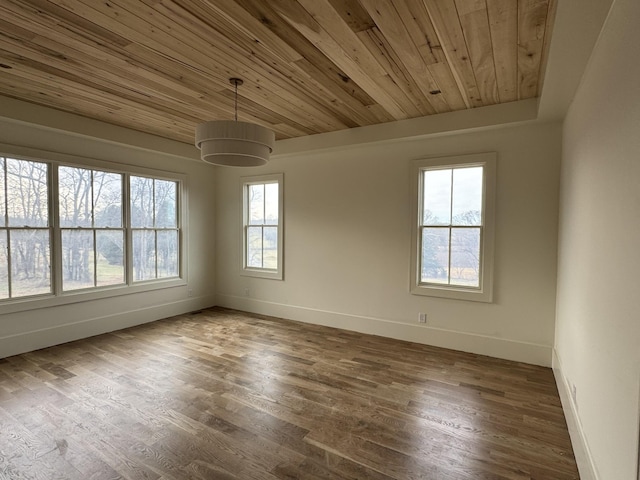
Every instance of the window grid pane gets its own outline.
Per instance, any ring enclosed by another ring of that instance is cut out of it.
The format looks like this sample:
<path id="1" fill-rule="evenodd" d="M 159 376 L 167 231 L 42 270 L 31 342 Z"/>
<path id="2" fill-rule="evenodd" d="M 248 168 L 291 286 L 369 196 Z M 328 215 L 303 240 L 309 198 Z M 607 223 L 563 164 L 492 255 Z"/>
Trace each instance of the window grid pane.
<path id="1" fill-rule="evenodd" d="M 482 223 L 482 204 L 483 182 L 483 167 L 471 167 L 469 168 L 459 168 L 454 170 L 452 184 L 452 225 L 467 225 L 480 226 Z"/>
<path id="2" fill-rule="evenodd" d="M 9 226 L 18 227 L 45 227 L 49 226 L 48 183 L 48 165 L 44 163 L 6 158 L 7 176 L 6 180 L 8 195 L 6 199 L 7 205 Z"/>
<path id="3" fill-rule="evenodd" d="M 277 225 L 278 223 L 279 210 L 278 205 L 278 183 L 271 183 L 269 184 L 265 184 L 264 221 L 265 225 Z"/>
<path id="4" fill-rule="evenodd" d="M 247 249 L 246 256 L 247 254 L 246 262 L 247 266 L 253 268 L 263 268 L 263 226 L 249 226 L 247 229 Z"/>
<path id="5" fill-rule="evenodd" d="M 50 229 L 9 229 L 9 244 L 11 268 L 10 277 L 12 298 L 52 293 L 51 279 L 50 237 Z"/>
<path id="6" fill-rule="evenodd" d="M 423 178 L 423 210 L 422 221 L 423 225 L 449 225 L 451 221 L 451 202 L 452 194 L 451 187 L 452 169 L 444 169 L 442 170 L 432 170 L 424 171 Z"/>
<path id="7" fill-rule="evenodd" d="M 178 248 L 178 230 L 157 230 L 157 259 L 158 265 L 157 270 L 159 278 L 166 278 L 178 276 L 178 257 L 179 253 Z"/>
<path id="8" fill-rule="evenodd" d="M 156 265 L 156 251 L 155 232 L 152 230 L 134 230 L 132 236 L 133 242 L 133 249 L 132 253 L 133 261 L 133 269 L 134 281 L 143 281 L 157 278 Z"/>
<path id="9" fill-rule="evenodd" d="M 97 255 L 96 264 L 96 286 L 116 285 L 125 283 L 124 254 L 124 229 L 118 230 L 96 230 L 96 251 Z"/>
<path id="10" fill-rule="evenodd" d="M 481 228 L 453 228 L 451 234 L 450 284 L 460 286 L 479 287 L 480 275 L 480 246 Z"/>
<path id="11" fill-rule="evenodd" d="M 278 251 L 277 247 L 278 243 L 278 230 L 276 226 L 263 227 L 263 237 L 262 239 L 263 251 L 262 255 L 263 259 L 263 263 L 262 267 L 266 269 L 276 270 L 278 265 Z"/>
<path id="12" fill-rule="evenodd" d="M 59 223 L 61 227 L 83 227 L 88 228 L 92 226 L 92 174 L 91 170 L 80 168 L 61 166 L 58 170 L 58 189 Z"/>
<path id="13" fill-rule="evenodd" d="M 421 268 L 421 282 L 428 283 L 445 284 L 449 284 L 449 248 L 450 228 L 446 227 L 429 227 L 422 229 Z"/>
<path id="14" fill-rule="evenodd" d="M 130 176 L 130 193 L 131 215 L 131 227 L 136 228 L 142 228 L 147 227 L 151 229 L 154 225 L 154 184 L 153 179 L 149 178 L 134 176 Z"/>
<path id="15" fill-rule="evenodd" d="M 155 180 L 154 182 L 155 222 L 154 226 L 164 228 L 177 228 L 177 183 L 173 181 Z"/>
<path id="16" fill-rule="evenodd" d="M 257 185 L 250 185 L 248 189 L 249 217 L 249 225 L 264 225 L 265 221 L 265 197 L 264 199 L 265 187 L 264 183 Z"/>
<path id="17" fill-rule="evenodd" d="M 120 228 L 123 226 L 122 203 L 123 189 L 122 191 L 123 174 L 98 171 L 93 171 L 93 225 L 97 228 L 101 227 L 108 228 Z"/>
<path id="18" fill-rule="evenodd" d="M 73 230 L 64 230 L 61 232 L 62 242 L 62 268 L 63 290 L 67 291 L 95 287 L 94 248 L 93 230 L 87 229 Z"/>

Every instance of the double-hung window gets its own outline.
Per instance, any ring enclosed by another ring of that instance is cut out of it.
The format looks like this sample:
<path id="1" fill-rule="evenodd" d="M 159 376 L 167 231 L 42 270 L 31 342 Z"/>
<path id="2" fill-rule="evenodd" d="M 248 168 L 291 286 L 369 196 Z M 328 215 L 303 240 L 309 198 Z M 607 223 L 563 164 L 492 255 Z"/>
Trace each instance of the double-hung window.
<path id="1" fill-rule="evenodd" d="M 184 284 L 184 244 L 183 240 L 184 210 L 182 202 L 184 175 L 113 165 L 92 160 L 86 165 L 72 165 L 73 157 L 47 153 L 54 158 L 44 161 L 0 156 L 0 302 L 11 303 L 13 311 L 30 308 L 26 300 L 39 300 L 41 305 L 55 305 L 67 302 L 66 294 L 76 299 L 78 294 L 95 298 Z"/>
<path id="2" fill-rule="evenodd" d="M 417 189 L 412 255 L 411 293 L 458 299 L 492 302 L 493 224 L 495 177 L 495 154 L 489 153 L 416 161 L 414 183 Z"/>
<path id="3" fill-rule="evenodd" d="M 244 275 L 276 279 L 283 279 L 283 174 L 278 174 L 242 178 L 243 234 L 243 260 L 242 271 Z"/>
<path id="4" fill-rule="evenodd" d="M 124 259 L 125 232 L 123 222 L 123 174 L 61 165 L 58 169 L 58 212 L 61 235 L 62 261 L 62 289 L 66 291 L 125 283 L 125 268 Z"/>
<path id="5" fill-rule="evenodd" d="M 49 167 L 47 163 L 0 157 L 0 299 L 7 299 L 52 293 L 51 245 L 52 231 L 50 217 L 50 198 Z"/>
<path id="6" fill-rule="evenodd" d="M 179 273 L 178 265 L 179 255 L 179 233 L 177 219 L 177 200 L 178 186 L 177 182 L 173 181 L 137 176 L 130 176 L 130 194 L 132 238 L 133 278 L 134 282 L 170 277 L 177 277 Z"/>

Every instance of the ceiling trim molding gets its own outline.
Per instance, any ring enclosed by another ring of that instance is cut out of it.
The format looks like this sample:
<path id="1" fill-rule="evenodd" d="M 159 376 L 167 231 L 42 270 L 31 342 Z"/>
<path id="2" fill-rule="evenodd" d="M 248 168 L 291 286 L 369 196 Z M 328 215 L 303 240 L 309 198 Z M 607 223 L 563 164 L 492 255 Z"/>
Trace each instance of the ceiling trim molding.
<path id="1" fill-rule="evenodd" d="M 535 121 L 537 117 L 537 99 L 533 98 L 525 100 L 435 115 L 337 131 L 277 141 L 271 158 L 280 158 L 315 151 L 345 148 L 367 144 L 419 139 L 460 133 L 470 131 L 495 128 L 509 124 L 516 124 Z"/>
<path id="2" fill-rule="evenodd" d="M 539 99 L 539 118 L 544 121 L 552 121 L 563 120 L 577 91 L 611 8 L 613 0 L 583 1 L 575 1 L 559 0 L 556 8 L 554 25 L 541 95 Z"/>
<path id="3" fill-rule="evenodd" d="M 198 149 L 192 145 L 96 120 L 70 113 L 8 97 L 0 96 L 0 120 L 10 123 L 21 123 L 52 131 L 84 137 L 155 152 L 201 162 Z"/>

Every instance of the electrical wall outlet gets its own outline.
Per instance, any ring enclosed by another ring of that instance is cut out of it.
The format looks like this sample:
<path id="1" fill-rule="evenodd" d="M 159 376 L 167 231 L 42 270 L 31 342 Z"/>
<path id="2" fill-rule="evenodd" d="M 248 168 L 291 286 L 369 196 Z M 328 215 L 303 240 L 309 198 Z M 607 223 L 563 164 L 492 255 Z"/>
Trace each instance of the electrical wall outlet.
<path id="1" fill-rule="evenodd" d="M 249 288 L 245 288 L 244 291 L 244 295 L 245 297 L 249 297 L 250 295 L 250 290 Z"/>
<path id="2" fill-rule="evenodd" d="M 421 312 L 419 313 L 418 322 L 421 323 L 427 323 L 427 313 L 423 313 Z"/>
<path id="3" fill-rule="evenodd" d="M 192 297 L 193 295 L 193 291 L 190 287 L 188 290 L 188 297 Z"/>

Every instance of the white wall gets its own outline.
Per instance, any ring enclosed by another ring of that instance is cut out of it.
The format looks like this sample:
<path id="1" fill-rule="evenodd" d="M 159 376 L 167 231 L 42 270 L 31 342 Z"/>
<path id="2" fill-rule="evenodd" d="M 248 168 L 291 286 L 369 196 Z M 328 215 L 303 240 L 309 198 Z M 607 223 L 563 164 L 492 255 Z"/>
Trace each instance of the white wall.
<path id="1" fill-rule="evenodd" d="M 477 132 L 347 147 L 274 158 L 268 166 L 253 170 L 250 174 L 284 172 L 285 230 L 284 282 L 240 276 L 240 176 L 244 173 L 237 169 L 220 169 L 216 179 L 216 213 L 217 301 L 219 305 L 415 341 L 550 366 L 554 329 L 560 136 L 560 124 L 503 127 Z M 410 161 L 428 156 L 453 155 L 488 151 L 498 152 L 496 230 L 495 303 L 487 304 L 409 295 L 409 261 L 411 222 Z M 428 326 L 417 325 L 418 312 L 428 313 Z"/>
<path id="2" fill-rule="evenodd" d="M 640 3 L 636 0 L 615 0 L 582 82 L 564 124 L 561 195 L 556 343 L 558 377 L 569 392 L 575 386 L 576 398 L 565 411 L 577 428 L 573 433 L 574 446 L 585 450 L 592 469 L 581 471 L 583 478 L 598 478 L 604 480 L 635 480 L 637 467 L 640 358 L 640 107 Z"/>
<path id="3" fill-rule="evenodd" d="M 181 173 L 187 175 L 188 203 L 188 285 L 85 302 L 79 297 L 78 302 L 60 306 L 9 313 L 11 305 L 0 305 L 0 358 L 19 353 L 171 316 L 214 305 L 215 286 L 213 245 L 215 232 L 214 223 L 215 200 L 212 186 L 216 169 L 174 152 L 191 152 L 184 145 L 148 135 L 136 133 L 79 117 L 6 99 L 0 100 L 7 109 L 1 110 L 4 115 L 10 108 L 21 114 L 31 110 L 35 121 L 48 117 L 49 124 L 58 124 L 59 130 L 7 118 L 0 118 L 0 152 L 4 154 L 18 154 L 35 149 L 91 158 L 106 161 Z M 135 148 L 112 141 L 103 141 L 84 135 L 66 132 L 65 128 L 74 129 L 74 125 L 84 128 L 91 126 L 98 132 L 109 132 L 126 135 L 127 140 L 147 147 Z M 174 150 L 171 155 L 161 152 Z M 193 296 L 187 295 L 190 288 Z"/>

